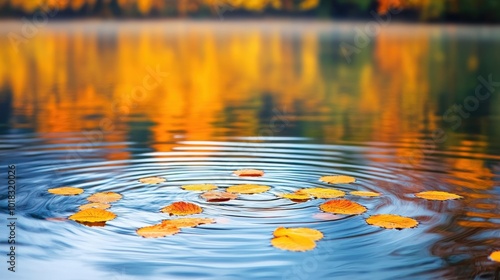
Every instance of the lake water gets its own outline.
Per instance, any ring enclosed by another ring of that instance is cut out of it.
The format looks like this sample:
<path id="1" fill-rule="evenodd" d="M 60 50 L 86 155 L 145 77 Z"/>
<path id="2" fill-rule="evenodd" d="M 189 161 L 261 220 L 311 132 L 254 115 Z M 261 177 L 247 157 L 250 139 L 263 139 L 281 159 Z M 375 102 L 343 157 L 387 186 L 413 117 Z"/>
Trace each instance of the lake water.
<path id="1" fill-rule="evenodd" d="M 294 22 L 281 21 L 227 22 L 140 21 L 136 22 L 50 22 L 16 45 L 10 39 L 13 33 L 22 36 L 22 23 L 0 22 L 0 163 L 1 169 L 1 279 L 436 279 L 500 279 L 500 266 L 487 258 L 492 251 L 500 250 L 500 83 L 500 27 L 389 25 L 359 41 L 355 51 L 346 59 L 345 45 L 355 45 L 356 28 L 364 29 L 364 23 Z M 324 199 L 297 203 L 275 196 L 305 187 L 328 186 L 318 181 L 320 175 L 341 174 L 357 177 L 357 183 L 337 186 L 344 191 L 367 190 L 384 194 L 378 198 L 347 197 L 366 206 L 369 212 L 358 216 L 324 216 L 318 208 Z M 217 223 L 184 230 L 175 236 L 147 240 L 134 233 L 137 228 L 157 223 L 169 216 L 159 212 L 160 208 L 179 200 L 195 202 L 205 209 L 198 217 L 216 218 Z M 88 227 L 66 220 L 91 193 L 114 190 L 124 197 L 109 209 L 119 216 L 104 227 Z M 267 194 L 245 195 L 226 203 L 208 203 L 199 197 L 199 193 L 183 191 L 179 185 L 213 182 L 221 188 L 252 181 L 273 187 Z M 273 230 L 279 226 L 321 229 L 325 236 L 313 251 L 299 253 L 279 250 L 270 245 Z M 16 273 L 7 270 L 7 171 L 10 164 L 17 165 L 16 213 Z M 387 230 L 365 224 L 364 218 L 377 213 L 393 213 L 418 219 L 420 225 L 415 229 Z M 461 200 L 437 202 L 414 198 L 413 193 L 428 190 L 448 191 L 464 196 Z M 70 185 L 85 189 L 84 195 L 68 197 L 50 195 L 46 189 Z M 240 178 L 230 175 L 235 169 L 258 168 L 267 173 L 261 178 Z M 143 185 L 136 180 L 149 176 L 164 176 L 168 181 L 158 185 Z"/>

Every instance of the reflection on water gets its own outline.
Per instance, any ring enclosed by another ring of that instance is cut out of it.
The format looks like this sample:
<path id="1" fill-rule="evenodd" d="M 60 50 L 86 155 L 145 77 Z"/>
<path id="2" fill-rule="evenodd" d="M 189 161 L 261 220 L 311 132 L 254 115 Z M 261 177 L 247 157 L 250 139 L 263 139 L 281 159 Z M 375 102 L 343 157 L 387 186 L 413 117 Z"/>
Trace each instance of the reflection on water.
<path id="1" fill-rule="evenodd" d="M 500 277 L 498 266 L 487 260 L 490 251 L 500 249 L 499 171 L 500 101 L 497 89 L 473 110 L 449 111 L 455 104 L 469 109 L 480 78 L 500 80 L 499 63 L 500 29 L 491 27 L 439 27 L 393 26 L 382 30 L 369 44 L 353 55 L 349 64 L 339 47 L 341 42 L 352 42 L 354 26 L 349 24 L 264 22 L 258 23 L 192 23 L 169 21 L 158 23 L 54 23 L 18 48 L 13 48 L 7 36 L 0 36 L 0 163 L 18 163 L 23 187 L 19 191 L 19 210 L 24 220 L 20 229 L 26 233 L 22 275 L 32 276 L 44 269 L 64 278 L 66 272 L 55 267 L 47 268 L 43 261 L 49 261 L 82 271 L 82 276 L 125 279 L 141 277 L 216 278 L 236 279 L 246 276 L 257 279 L 323 279 L 353 277 L 357 279 L 467 279 Z M 422 223 L 416 230 L 384 231 L 366 225 L 360 216 L 331 221 L 315 220 L 318 202 L 295 203 L 277 198 L 272 194 L 318 185 L 317 177 L 331 173 L 357 176 L 359 183 L 340 188 L 377 191 L 386 194 L 379 199 L 357 199 L 371 210 L 368 214 L 392 212 L 417 218 Z M 46 189 L 63 184 L 86 188 L 86 194 L 106 190 L 121 192 L 125 198 L 111 209 L 120 217 L 103 228 L 88 228 L 56 219 L 73 213 L 85 198 L 63 198 L 46 195 Z M 165 219 L 158 209 L 177 199 L 193 200 L 206 208 L 205 216 L 218 218 L 218 223 L 161 240 L 139 240 L 133 229 Z M 195 194 L 177 189 L 181 183 L 215 183 L 223 187 L 243 182 L 230 175 L 232 170 L 247 167 L 266 169 L 266 177 L 247 180 L 273 186 L 271 194 L 247 197 L 220 205 L 208 204 Z M 325 232 L 325 240 L 314 253 L 295 254 L 279 251 L 269 246 L 270 233 L 277 225 L 314 227 Z M 467 198 L 451 202 L 427 202 L 416 199 L 409 194 L 432 189 L 451 191 Z M 135 179 L 148 176 L 167 176 L 167 184 L 146 189 Z M 2 35 L 21 29 L 19 24 L 7 23 L 0 27 Z"/>

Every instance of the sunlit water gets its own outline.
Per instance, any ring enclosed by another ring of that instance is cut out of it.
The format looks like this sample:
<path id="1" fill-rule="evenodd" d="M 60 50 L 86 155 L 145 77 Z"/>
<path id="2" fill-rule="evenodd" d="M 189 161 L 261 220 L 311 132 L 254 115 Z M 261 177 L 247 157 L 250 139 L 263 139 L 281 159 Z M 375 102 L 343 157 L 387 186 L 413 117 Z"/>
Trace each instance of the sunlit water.
<path id="1" fill-rule="evenodd" d="M 0 162 L 6 187 L 7 165 L 17 165 L 17 273 L 7 271 L 7 233 L 1 230 L 1 279 L 226 279 L 499 279 L 499 265 L 487 259 L 490 252 L 500 249 L 499 175 L 500 171 L 500 85 L 491 86 L 491 95 L 479 101 L 476 109 L 446 114 L 456 103 L 471 108 L 480 77 L 500 82 L 500 29 L 492 27 L 418 26 L 393 25 L 381 31 L 347 60 L 339 45 L 352 42 L 356 24 L 266 22 L 216 23 L 167 22 L 116 22 L 54 23 L 41 29 L 35 36 L 15 49 L 5 34 L 22 30 L 18 23 L 2 23 L 0 44 Z M 295 203 L 275 195 L 307 187 L 328 186 L 317 179 L 330 173 L 356 176 L 357 183 L 337 186 L 343 190 L 370 190 L 384 194 L 378 198 L 347 197 L 368 207 L 368 212 L 359 216 L 324 216 L 318 207 L 324 200 Z M 154 224 L 169 216 L 158 210 L 176 200 L 198 203 L 205 211 L 197 216 L 215 218 L 217 223 L 186 229 L 176 235 L 158 239 L 145 239 L 134 233 L 137 228 Z M 66 220 L 91 193 L 114 190 L 124 196 L 110 208 L 119 217 L 102 227 L 88 227 Z M 314 251 L 298 253 L 279 250 L 270 245 L 273 230 L 279 226 L 321 229 L 325 236 Z M 199 197 L 200 193 L 183 191 L 180 185 L 212 182 L 222 189 L 235 184 L 258 183 L 273 187 L 268 193 L 244 196 L 229 202 L 209 203 Z M 385 230 L 365 224 L 364 218 L 376 213 L 394 213 L 418 219 L 418 228 L 402 230 Z M 445 190 L 465 196 L 462 200 L 442 202 L 423 201 L 411 194 L 426 190 Z M 53 196 L 46 189 L 68 185 L 86 189 L 83 195 L 71 197 Z M 243 168 L 263 169 L 267 174 L 259 178 L 237 178 L 231 172 Z M 7 225 L 7 188 L 0 191 L 2 229 Z M 168 181 L 158 185 L 143 185 L 136 180 L 149 176 L 164 176 Z"/>

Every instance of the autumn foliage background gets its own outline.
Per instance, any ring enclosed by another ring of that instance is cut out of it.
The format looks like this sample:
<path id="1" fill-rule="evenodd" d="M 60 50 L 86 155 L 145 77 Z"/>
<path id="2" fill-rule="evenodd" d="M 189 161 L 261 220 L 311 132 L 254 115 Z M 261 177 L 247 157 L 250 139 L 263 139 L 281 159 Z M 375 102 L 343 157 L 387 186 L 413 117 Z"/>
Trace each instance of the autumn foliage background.
<path id="1" fill-rule="evenodd" d="M 165 17 L 192 17 L 197 18 L 210 17 L 215 15 L 227 17 L 292 16 L 346 19 L 355 19 L 372 18 L 374 11 L 382 14 L 389 13 L 391 8 L 403 9 L 401 13 L 394 15 L 396 19 L 415 21 L 454 21 L 499 23 L 500 15 L 500 1 L 494 0 L 475 1 L 471 0 L 72 0 L 0 0 L 0 17 L 16 17 L 34 14 L 38 11 L 50 9 L 57 9 L 57 18 L 79 17 L 124 18 Z"/>

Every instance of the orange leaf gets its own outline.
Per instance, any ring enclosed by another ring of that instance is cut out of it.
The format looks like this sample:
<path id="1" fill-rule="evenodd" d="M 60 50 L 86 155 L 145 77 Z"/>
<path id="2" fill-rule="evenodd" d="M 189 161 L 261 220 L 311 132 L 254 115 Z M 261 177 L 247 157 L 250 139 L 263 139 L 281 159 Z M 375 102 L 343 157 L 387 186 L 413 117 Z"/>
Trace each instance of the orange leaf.
<path id="1" fill-rule="evenodd" d="M 70 196 L 74 195 L 78 195 L 84 192 L 84 190 L 79 188 L 71 187 L 58 187 L 60 188 L 56 188 L 48 189 L 48 192 L 52 194 L 59 195 Z"/>
<path id="2" fill-rule="evenodd" d="M 209 202 L 219 202 L 228 201 L 234 199 L 235 199 L 239 196 L 238 195 L 231 193 L 225 192 L 211 191 L 203 194 L 200 196 Z"/>
<path id="3" fill-rule="evenodd" d="M 315 241 L 309 238 L 304 237 L 297 235 L 293 235 L 291 236 L 286 236 L 276 237 L 271 240 L 271 244 L 275 247 L 283 250 L 294 251 L 308 251 L 314 249 L 316 245 Z"/>
<path id="4" fill-rule="evenodd" d="M 323 198 L 321 199 L 332 198 L 341 197 L 345 196 L 345 192 L 339 190 L 323 188 L 308 188 L 306 189 L 301 189 L 297 191 L 296 190 L 296 194 L 307 194 L 316 198 Z"/>
<path id="5" fill-rule="evenodd" d="M 337 214 L 354 215 L 361 214 L 367 211 L 366 207 L 362 205 L 352 201 L 345 199 L 339 199 L 337 200 L 331 200 L 324 203 L 320 205 L 320 209 L 325 212 L 327 212 Z"/>
<path id="6" fill-rule="evenodd" d="M 440 191 L 424 191 L 426 192 L 422 192 L 415 194 L 415 196 L 421 198 L 429 200 L 439 200 L 437 201 L 452 200 L 464 198 L 463 197 L 452 193 Z"/>
<path id="7" fill-rule="evenodd" d="M 252 169 L 242 169 L 240 170 L 234 171 L 233 174 L 242 177 L 260 177 L 264 175 L 264 172 L 260 170 Z"/>
<path id="8" fill-rule="evenodd" d="M 158 184 L 166 181 L 166 179 L 162 177 L 146 177 L 148 178 L 143 178 L 139 179 L 139 182 L 146 184 Z"/>
<path id="9" fill-rule="evenodd" d="M 377 197 L 381 195 L 382 194 L 374 192 L 368 191 L 351 191 L 350 194 L 352 195 L 364 197 Z"/>
<path id="10" fill-rule="evenodd" d="M 160 223 L 164 226 L 171 227 L 176 227 L 180 228 L 187 227 L 195 227 L 202 224 L 211 224 L 216 222 L 212 219 L 204 218 L 178 218 L 180 219 L 164 220 Z"/>
<path id="11" fill-rule="evenodd" d="M 271 188 L 270 187 L 261 185 L 244 184 L 242 185 L 238 185 L 227 188 L 227 192 L 231 192 L 243 194 L 253 194 L 262 193 L 267 191 Z"/>
<path id="12" fill-rule="evenodd" d="M 312 198 L 307 194 L 304 194 L 293 193 L 289 194 L 281 194 L 277 196 L 288 199 L 295 202 L 303 202 L 308 200 Z"/>
<path id="13" fill-rule="evenodd" d="M 389 214 L 381 214 L 377 215 L 374 215 L 365 220 L 368 224 L 388 229 L 395 229 L 412 228 L 417 226 L 419 222 L 414 219 L 397 215 Z"/>
<path id="14" fill-rule="evenodd" d="M 111 207 L 111 205 L 103 203 L 90 203 L 83 205 L 79 206 L 79 209 L 82 210 L 94 208 L 103 209 L 107 209 Z"/>
<path id="15" fill-rule="evenodd" d="M 102 209 L 90 208 L 92 209 L 88 209 L 80 211 L 70 216 L 69 219 L 80 222 L 88 222 L 92 223 L 99 222 L 104 222 L 115 219 L 116 217 L 117 216 L 113 213 Z"/>
<path id="16" fill-rule="evenodd" d="M 311 239 L 311 240 L 315 241 L 319 240 L 323 238 L 323 233 L 320 231 L 314 229 L 306 228 L 290 228 L 278 227 L 273 233 L 274 237 L 291 236 L 299 236 Z"/>
<path id="17" fill-rule="evenodd" d="M 353 183 L 357 180 L 354 177 L 342 175 L 334 175 L 330 176 L 324 176 L 320 178 L 320 181 L 330 184 L 344 184 Z"/>
<path id="18" fill-rule="evenodd" d="M 161 224 L 155 224 L 157 225 L 148 226 L 140 228 L 136 230 L 137 234 L 145 238 L 156 238 L 163 237 L 176 234 L 180 232 L 180 228 L 173 226 L 168 226 Z"/>
<path id="19" fill-rule="evenodd" d="M 500 251 L 494 251 L 496 252 L 492 252 L 489 256 L 489 259 L 496 262 L 500 262 Z"/>
<path id="20" fill-rule="evenodd" d="M 212 184 L 195 184 L 191 185 L 186 185 L 182 186 L 182 189 L 189 191 L 208 191 L 212 190 L 217 189 L 217 186 Z"/>
<path id="21" fill-rule="evenodd" d="M 176 215 L 183 216 L 187 215 L 198 214 L 202 212 L 203 211 L 201 207 L 195 204 L 187 202 L 175 202 L 161 209 L 161 212 L 168 213 L 171 215 Z"/>
<path id="22" fill-rule="evenodd" d="M 117 201 L 121 199 L 123 197 L 120 194 L 112 192 L 99 192 L 101 193 L 96 193 L 88 197 L 87 200 L 91 202 L 98 203 L 109 203 Z"/>

